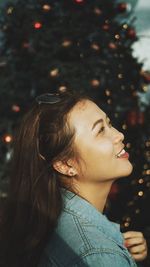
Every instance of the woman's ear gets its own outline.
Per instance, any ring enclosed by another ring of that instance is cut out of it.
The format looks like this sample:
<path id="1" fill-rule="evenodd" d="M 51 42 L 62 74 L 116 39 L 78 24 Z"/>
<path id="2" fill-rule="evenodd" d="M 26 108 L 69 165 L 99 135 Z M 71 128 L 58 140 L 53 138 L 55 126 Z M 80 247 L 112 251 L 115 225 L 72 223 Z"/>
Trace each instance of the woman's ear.
<path id="1" fill-rule="evenodd" d="M 53 164 L 53 168 L 58 172 L 64 175 L 71 176 L 75 176 L 77 173 L 76 168 L 73 167 L 70 160 L 66 162 L 59 160 L 57 162 L 56 160 Z"/>

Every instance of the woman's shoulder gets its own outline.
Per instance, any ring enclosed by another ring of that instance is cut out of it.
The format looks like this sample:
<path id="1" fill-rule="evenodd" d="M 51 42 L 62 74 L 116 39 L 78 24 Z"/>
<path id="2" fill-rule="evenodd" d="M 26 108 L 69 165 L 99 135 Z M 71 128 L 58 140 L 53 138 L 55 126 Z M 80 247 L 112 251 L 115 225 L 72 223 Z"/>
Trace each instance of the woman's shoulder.
<path id="1" fill-rule="evenodd" d="M 113 258 L 113 255 L 118 255 L 119 258 L 128 258 L 123 248 L 119 247 L 117 243 L 113 239 L 109 238 L 102 230 L 98 228 L 93 224 L 79 216 L 66 212 L 62 212 L 62 213 L 58 221 L 58 224 L 54 232 L 49 241 L 44 253 L 45 253 L 45 258 L 52 264 L 47 266 L 74 266 L 74 264 L 81 261 L 84 267 L 82 260 L 89 261 L 92 257 L 92 261 L 101 258 L 102 263 L 103 259 L 108 260 Z"/>

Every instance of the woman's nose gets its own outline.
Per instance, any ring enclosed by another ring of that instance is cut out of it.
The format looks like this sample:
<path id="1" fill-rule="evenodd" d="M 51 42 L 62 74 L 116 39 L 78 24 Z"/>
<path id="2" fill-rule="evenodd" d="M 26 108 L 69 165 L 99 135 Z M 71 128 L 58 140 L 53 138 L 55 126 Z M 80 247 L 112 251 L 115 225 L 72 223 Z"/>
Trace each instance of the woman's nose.
<path id="1" fill-rule="evenodd" d="M 112 129 L 114 130 L 114 142 L 117 143 L 122 142 L 124 139 L 124 134 L 116 129 L 117 128 Z"/>

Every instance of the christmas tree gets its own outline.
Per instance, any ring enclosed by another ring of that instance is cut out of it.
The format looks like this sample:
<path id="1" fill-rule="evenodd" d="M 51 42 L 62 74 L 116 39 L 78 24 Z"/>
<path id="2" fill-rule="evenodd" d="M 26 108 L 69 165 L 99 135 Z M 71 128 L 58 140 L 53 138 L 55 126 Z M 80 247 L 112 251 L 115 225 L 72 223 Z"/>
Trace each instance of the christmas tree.
<path id="1" fill-rule="evenodd" d="M 142 66 L 132 54 L 132 45 L 137 39 L 133 25 L 124 19 L 120 21 L 120 17 L 127 18 L 131 7 L 129 3 L 122 2 L 118 3 L 112 0 L 58 0 L 20 0 L 6 4 L 1 12 L 0 25 L 0 66 L 1 70 L 0 74 L 1 84 L 0 89 L 1 101 L 0 110 L 1 114 L 0 135 L 1 140 L 0 147 L 0 159 L 1 163 L 0 174 L 0 183 L 1 197 L 7 197 L 7 186 L 9 182 L 10 162 L 12 152 L 13 137 L 18 124 L 36 96 L 46 92 L 56 92 L 70 90 L 83 91 L 94 99 L 106 112 L 112 120 L 115 126 L 125 134 L 127 148 L 134 166 L 134 170 L 131 176 L 120 181 L 114 185 L 110 198 L 110 207 L 109 216 L 121 224 L 121 228 L 125 231 L 130 229 L 143 231 L 149 233 L 148 226 L 150 222 L 147 211 L 150 194 L 150 128 L 148 124 L 150 116 L 150 111 L 139 101 L 139 96 L 146 93 L 150 79 L 150 74 L 142 71 Z M 117 194 L 113 195 L 113 190 L 117 190 Z"/>

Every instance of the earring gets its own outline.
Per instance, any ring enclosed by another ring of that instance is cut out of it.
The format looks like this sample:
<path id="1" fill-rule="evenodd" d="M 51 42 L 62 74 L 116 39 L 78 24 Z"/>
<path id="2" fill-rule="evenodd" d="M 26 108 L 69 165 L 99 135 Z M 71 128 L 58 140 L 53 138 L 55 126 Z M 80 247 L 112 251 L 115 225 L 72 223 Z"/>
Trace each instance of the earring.
<path id="1" fill-rule="evenodd" d="M 74 176 L 75 174 L 74 170 L 70 170 L 69 173 L 70 176 Z"/>

